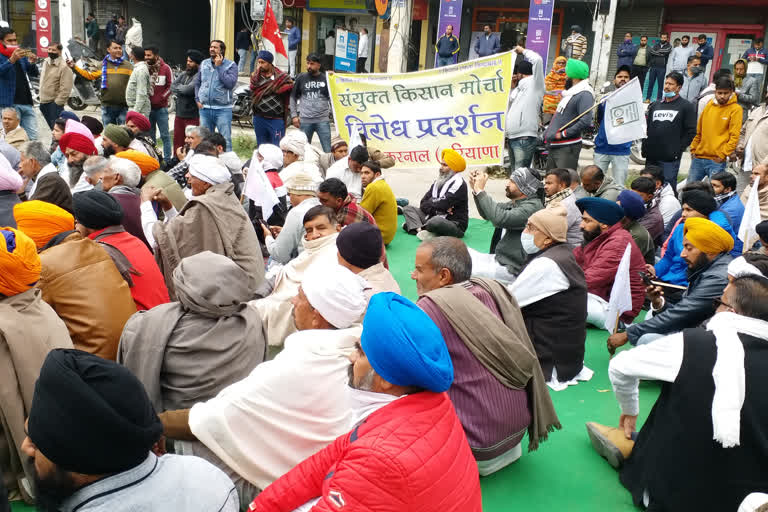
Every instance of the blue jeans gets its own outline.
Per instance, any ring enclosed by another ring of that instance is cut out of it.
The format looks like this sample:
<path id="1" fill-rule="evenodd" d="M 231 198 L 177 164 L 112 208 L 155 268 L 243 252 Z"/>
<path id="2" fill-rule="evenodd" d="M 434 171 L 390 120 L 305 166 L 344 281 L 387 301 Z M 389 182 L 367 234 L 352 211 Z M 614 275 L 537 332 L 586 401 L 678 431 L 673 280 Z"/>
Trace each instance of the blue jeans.
<path id="1" fill-rule="evenodd" d="M 681 159 L 678 159 L 673 161 L 647 161 L 645 165 L 655 165 L 661 167 L 666 184 L 669 183 L 675 193 L 678 181 L 678 177 Z"/>
<path id="2" fill-rule="evenodd" d="M 255 64 L 257 59 L 258 53 L 254 48 L 251 52 L 250 73 L 253 74 L 255 68 Z"/>
<path id="3" fill-rule="evenodd" d="M 651 67 L 649 73 L 647 88 L 648 99 L 651 99 L 653 92 L 654 85 L 656 85 L 656 101 L 660 100 L 662 96 L 665 77 L 666 69 L 661 67 Z"/>
<path id="4" fill-rule="evenodd" d="M 447 57 L 442 57 L 438 56 L 437 59 L 437 67 L 441 67 L 450 65 L 454 64 L 454 60 L 453 56 Z"/>
<path id="5" fill-rule="evenodd" d="M 285 136 L 285 123 L 283 119 L 270 119 L 254 115 L 253 118 L 253 122 L 254 130 L 257 141 L 257 145 L 268 144 L 279 145 L 280 140 Z"/>
<path id="6" fill-rule="evenodd" d="M 510 164 L 510 172 L 511 172 L 521 167 L 530 167 L 533 156 L 537 143 L 537 138 L 528 136 L 526 137 L 520 137 L 507 140 L 509 152 Z"/>
<path id="7" fill-rule="evenodd" d="M 18 114 L 20 120 L 20 124 L 27 134 L 30 141 L 37 140 L 38 135 L 37 124 L 37 110 L 31 105 L 26 105 L 16 104 L 14 107 Z"/>
<path id="8" fill-rule="evenodd" d="M 327 153 L 331 152 L 331 135 L 330 124 L 327 120 L 322 122 L 314 122 L 312 123 L 300 122 L 300 128 L 305 134 L 309 142 L 311 143 L 315 132 L 317 134 L 324 152 Z"/>
<path id="9" fill-rule="evenodd" d="M 238 72 L 242 74 L 245 70 L 245 66 L 247 51 L 249 50 L 245 49 L 237 49 L 237 52 L 239 56 L 238 68 Z"/>
<path id="10" fill-rule="evenodd" d="M 170 161 L 172 157 L 172 144 L 169 129 L 169 121 L 168 110 L 167 106 L 162 108 L 152 109 L 149 117 L 151 124 L 151 128 L 150 132 L 153 140 L 156 140 L 156 130 L 159 128 L 161 139 L 163 143 L 163 157 L 166 161 Z"/>
<path id="11" fill-rule="evenodd" d="M 117 107 L 102 105 L 102 122 L 105 129 L 108 124 L 112 124 L 121 125 L 125 123 L 126 116 L 127 112 L 127 107 Z"/>
<path id="12" fill-rule="evenodd" d="M 200 125 L 206 128 L 212 132 L 217 131 L 225 138 L 227 144 L 226 151 L 232 151 L 231 135 L 232 117 L 232 108 L 213 109 L 205 107 L 199 110 Z M 330 152 L 330 146 L 329 148 L 327 152 Z"/>
<path id="13" fill-rule="evenodd" d="M 611 155 L 600 153 L 595 150 L 593 158 L 594 164 L 598 166 L 605 174 L 611 176 L 617 184 L 618 184 L 624 188 L 627 177 L 630 157 L 629 155 Z"/>
<path id="14" fill-rule="evenodd" d="M 64 109 L 64 107 L 58 105 L 54 102 L 47 103 L 42 103 L 38 106 L 50 129 L 52 129 L 55 121 L 60 115 Z"/>
<path id="15" fill-rule="evenodd" d="M 726 169 L 726 162 L 717 163 L 712 160 L 704 158 L 697 158 L 693 157 L 689 171 L 688 182 L 700 181 L 705 177 L 710 177 L 713 175 Z"/>

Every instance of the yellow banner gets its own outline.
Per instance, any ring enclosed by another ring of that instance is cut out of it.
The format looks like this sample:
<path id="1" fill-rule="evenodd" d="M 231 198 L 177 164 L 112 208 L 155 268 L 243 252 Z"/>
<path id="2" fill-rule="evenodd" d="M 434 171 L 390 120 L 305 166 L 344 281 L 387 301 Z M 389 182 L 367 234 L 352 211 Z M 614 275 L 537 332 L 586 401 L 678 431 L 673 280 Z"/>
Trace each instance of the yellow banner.
<path id="1" fill-rule="evenodd" d="M 355 126 L 367 139 L 369 145 L 392 156 L 400 168 L 434 168 L 439 165 L 441 150 L 451 147 L 463 154 L 469 166 L 497 165 L 503 163 L 505 121 L 512 70 L 512 53 L 509 52 L 427 71 L 401 74 L 330 74 L 328 81 L 336 125 L 341 137 L 348 141 L 350 131 Z"/>

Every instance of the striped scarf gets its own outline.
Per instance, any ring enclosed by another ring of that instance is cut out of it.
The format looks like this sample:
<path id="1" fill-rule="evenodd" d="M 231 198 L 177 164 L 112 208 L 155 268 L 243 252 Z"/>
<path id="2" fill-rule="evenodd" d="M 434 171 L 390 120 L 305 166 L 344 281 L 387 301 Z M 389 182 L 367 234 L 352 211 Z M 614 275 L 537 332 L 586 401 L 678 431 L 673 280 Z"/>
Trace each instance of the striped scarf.
<path id="1" fill-rule="evenodd" d="M 107 69 L 109 63 L 115 65 L 116 69 L 123 63 L 124 59 L 122 56 L 117 59 L 112 59 L 110 55 L 106 55 L 102 63 L 101 85 L 101 89 L 107 89 Z"/>

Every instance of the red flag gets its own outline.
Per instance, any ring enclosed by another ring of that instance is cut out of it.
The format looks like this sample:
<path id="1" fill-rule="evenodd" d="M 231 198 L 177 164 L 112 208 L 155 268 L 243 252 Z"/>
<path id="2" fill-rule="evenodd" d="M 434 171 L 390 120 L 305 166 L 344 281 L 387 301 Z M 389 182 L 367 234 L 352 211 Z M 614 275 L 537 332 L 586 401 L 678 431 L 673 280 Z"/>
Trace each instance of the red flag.
<path id="1" fill-rule="evenodd" d="M 266 4 L 264 20 L 262 28 L 262 37 L 273 44 L 276 52 L 279 53 L 288 58 L 288 55 L 282 40 L 277 22 L 269 0 L 267 0 Z"/>

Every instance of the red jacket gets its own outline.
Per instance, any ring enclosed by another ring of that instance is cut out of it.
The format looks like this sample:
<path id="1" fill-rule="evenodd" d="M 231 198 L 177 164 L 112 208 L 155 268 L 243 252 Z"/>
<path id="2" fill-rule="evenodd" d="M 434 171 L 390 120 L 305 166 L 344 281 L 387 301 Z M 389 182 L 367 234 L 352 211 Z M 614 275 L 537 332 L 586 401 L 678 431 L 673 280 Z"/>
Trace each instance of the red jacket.
<path id="1" fill-rule="evenodd" d="M 619 264 L 628 244 L 632 246 L 630 261 L 630 280 L 633 310 L 621 316 L 621 320 L 626 323 L 630 323 L 639 313 L 642 308 L 645 296 L 645 288 L 639 273 L 645 271 L 645 262 L 642 254 L 631 235 L 619 222 L 611 227 L 585 246 L 574 249 L 574 255 L 578 263 L 584 271 L 588 292 L 599 296 L 608 302 Z"/>
<path id="2" fill-rule="evenodd" d="M 446 393 L 436 393 L 425 391 L 400 398 L 373 413 L 360 425 L 297 466 L 264 490 L 251 504 L 250 511 L 291 511 L 314 498 L 321 497 L 320 501 L 312 508 L 312 512 L 364 511 L 391 512 L 481 512 L 482 506 L 477 465 L 468 444 L 462 426 Z"/>
<path id="3" fill-rule="evenodd" d="M 170 302 L 168 291 L 162 274 L 152 254 L 144 243 L 129 233 L 125 231 L 109 235 L 99 240 L 115 247 L 127 258 L 137 272 L 131 275 L 134 285 L 130 290 L 135 303 L 137 310 L 148 310 L 158 305 Z M 94 239 L 105 230 L 99 230 L 89 235 L 89 239 Z"/>

